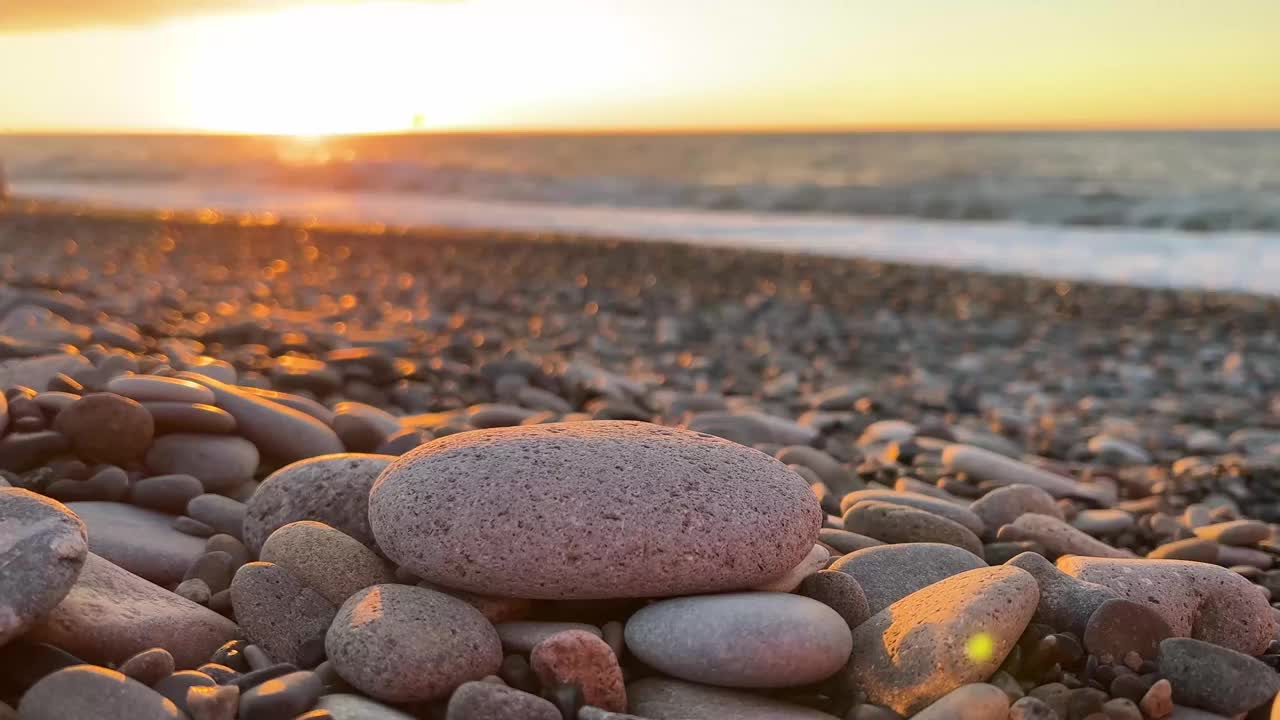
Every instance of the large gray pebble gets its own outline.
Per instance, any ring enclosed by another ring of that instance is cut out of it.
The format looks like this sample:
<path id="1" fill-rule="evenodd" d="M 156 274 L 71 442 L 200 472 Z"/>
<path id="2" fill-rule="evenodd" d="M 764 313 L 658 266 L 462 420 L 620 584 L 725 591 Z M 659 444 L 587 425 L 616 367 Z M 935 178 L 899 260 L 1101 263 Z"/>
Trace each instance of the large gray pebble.
<path id="1" fill-rule="evenodd" d="M 212 434 L 175 433 L 157 437 L 146 456 L 145 464 L 154 474 L 187 474 L 199 479 L 207 492 L 227 492 L 252 479 L 260 459 L 258 450 L 253 443 L 239 436 Z"/>
<path id="2" fill-rule="evenodd" d="M 91 665 L 77 665 L 62 669 L 44 677 L 24 694 L 18 708 L 20 720 L 92 720 L 100 718 L 116 718 L 132 720 L 185 720 L 186 716 L 174 703 L 152 689 L 113 670 Z"/>
<path id="3" fill-rule="evenodd" d="M 1001 526 L 1011 523 L 1023 514 L 1032 513 L 1047 515 L 1059 519 L 1063 518 L 1062 511 L 1051 494 L 1036 486 L 1023 484 L 1014 484 L 996 488 L 970 504 L 970 510 L 983 520 L 988 531 L 992 537 Z"/>
<path id="4" fill-rule="evenodd" d="M 1230 716 L 1248 712 L 1274 698 L 1280 690 L 1280 676 L 1266 663 L 1238 652 L 1220 646 L 1189 638 L 1169 638 L 1160 643 L 1158 664 L 1161 675 L 1172 683 L 1174 702 Z"/>
<path id="5" fill-rule="evenodd" d="M 844 556 L 831 565 L 830 569 L 851 575 L 864 590 L 871 614 L 877 613 L 897 601 L 924 587 L 961 573 L 986 566 L 986 562 L 967 551 L 950 545 L 935 543 L 905 543 L 866 548 Z"/>
<path id="6" fill-rule="evenodd" d="M 862 500 L 850 507 L 843 517 L 846 530 L 879 539 L 889 543 L 917 543 L 932 542 L 949 544 L 966 550 L 981 558 L 983 551 L 981 540 L 970 530 L 958 523 L 931 512 L 893 503 L 870 500 Z"/>
<path id="7" fill-rule="evenodd" d="M 304 584 L 316 591 L 336 607 L 341 605 L 348 597 L 369 586 L 394 582 L 394 572 L 387 562 L 357 540 L 325 524 L 312 521 L 299 521 L 284 526 L 273 533 L 262 547 L 260 559 L 283 567 Z"/>
<path id="8" fill-rule="evenodd" d="M 660 671 L 676 678 L 720 686 L 748 688 L 780 688 L 816 682 L 836 673 L 848 659 L 852 642 L 848 626 L 839 614 L 826 605 L 803 596 L 769 592 L 756 592 L 684 597 L 665 600 L 646 606 L 631 616 L 625 627 L 626 647 L 640 660 Z"/>
<path id="9" fill-rule="evenodd" d="M 387 702 L 413 702 L 443 698 L 463 683 L 497 673 L 502 660 L 502 648 L 496 631 L 478 610 L 461 600 L 445 594 L 413 586 L 386 584 L 370 587 L 347 599 L 330 626 L 325 643 L 330 663 L 343 679 L 367 694 Z"/>
<path id="10" fill-rule="evenodd" d="M 325 523 L 370 547 L 377 547 L 369 523 L 368 503 L 370 490 L 380 473 L 396 458 L 388 455 L 336 454 L 307 459 L 285 466 L 268 476 L 249 500 L 244 525 L 244 542 L 255 553 L 259 552 L 266 539 L 280 527 L 295 521 L 312 520 Z"/>
<path id="11" fill-rule="evenodd" d="M 231 601 L 237 619 L 250 641 L 258 645 L 276 662 L 287 662 L 303 668 L 313 667 L 323 659 L 323 640 L 330 623 L 337 611 L 336 607 L 315 591 L 309 588 L 283 568 L 268 562 L 253 562 L 238 569 L 230 586 Z"/>
<path id="12" fill-rule="evenodd" d="M 203 385 L 214 393 L 217 405 L 235 417 L 238 433 L 254 443 L 264 455 L 282 462 L 289 462 L 317 456 L 344 452 L 344 448 L 336 433 L 326 424 L 307 414 L 231 385 L 192 373 L 183 373 L 181 377 Z"/>
<path id="13" fill-rule="evenodd" d="M 3 570 L 3 580 L 0 584 L 0 646 L 24 632 L 40 617 L 58 605 L 71 589 L 84 563 L 88 550 L 87 531 L 82 520 L 61 503 L 23 489 L 4 487 L 0 489 L 0 566 Z"/>
<path id="14" fill-rule="evenodd" d="M 427 580 L 469 591 L 536 599 L 587 599 L 673 595 L 739 589 L 773 581 L 799 564 L 813 548 L 823 515 L 816 499 L 799 476 L 768 455 L 711 436 L 636 422 L 593 422 L 525 426 L 459 434 L 435 440 L 398 459 L 387 468 L 369 495 L 369 517 L 379 545 L 387 556 Z"/>
<path id="15" fill-rule="evenodd" d="M 1055 497 L 1067 497 L 1089 500 L 1108 507 L 1116 501 L 1115 488 L 1099 485 L 1088 485 L 1023 462 L 1006 457 L 986 449 L 970 445 L 954 444 L 946 447 L 942 456 L 944 466 L 951 471 L 964 473 L 980 481 L 985 481 L 998 485 L 1026 484 L 1039 487 Z"/>

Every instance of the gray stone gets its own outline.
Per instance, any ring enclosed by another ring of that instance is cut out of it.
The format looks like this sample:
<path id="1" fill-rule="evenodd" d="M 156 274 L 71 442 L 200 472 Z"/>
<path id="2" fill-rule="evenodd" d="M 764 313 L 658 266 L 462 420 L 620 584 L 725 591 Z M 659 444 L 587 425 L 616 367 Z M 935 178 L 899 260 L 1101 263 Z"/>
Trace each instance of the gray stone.
<path id="1" fill-rule="evenodd" d="M 968 571 L 926 587 L 884 609 L 853 631 L 853 651 L 847 668 L 849 682 L 866 692 L 869 701 L 892 709 L 908 717 L 961 686 L 991 677 L 1011 650 L 1035 613 L 1039 593 L 1035 579 L 1024 571 L 1007 565 Z"/>
<path id="2" fill-rule="evenodd" d="M 238 433 L 252 442 L 262 454 L 281 462 L 290 462 L 322 455 L 341 453 L 344 449 L 339 438 L 328 425 L 309 415 L 238 387 L 192 373 L 183 373 L 180 377 L 199 383 L 213 391 L 217 405 L 235 417 Z"/>
<path id="3" fill-rule="evenodd" d="M 379 408 L 359 402 L 342 402 L 335 405 L 332 426 L 348 452 L 371 453 L 384 443 L 389 437 L 402 429 L 400 422 L 396 417 Z"/>
<path id="4" fill-rule="evenodd" d="M 1099 607 L 1109 600 L 1118 597 L 1116 592 L 1104 586 L 1080 580 L 1062 572 L 1039 553 L 1025 552 L 1009 560 L 1006 564 L 1029 572 L 1037 580 L 1040 596 L 1034 620 L 1058 630 L 1075 633 L 1077 637 L 1083 637 L 1089 620 Z"/>
<path id="5" fill-rule="evenodd" d="M 226 434 L 235 432 L 237 428 L 235 418 L 224 410 L 211 405 L 186 403 L 148 401 L 141 403 L 143 407 L 152 417 L 157 434 L 174 433 L 203 434 Z"/>
<path id="6" fill-rule="evenodd" d="M 688 424 L 689 430 L 719 437 L 744 445 L 771 444 L 784 446 L 797 445 L 810 445 L 818 436 L 818 430 L 802 425 L 788 419 L 757 412 L 712 412 L 698 413 Z"/>
<path id="7" fill-rule="evenodd" d="M 1214 541 L 1222 545 L 1233 546 L 1242 546 L 1253 545 L 1270 537 L 1270 527 L 1261 521 L 1243 519 L 1206 525 L 1194 529 L 1196 536 L 1202 538 Z"/>
<path id="8" fill-rule="evenodd" d="M 1177 637 L 1192 637 L 1252 655 L 1261 654 L 1276 636 L 1277 622 L 1266 600 L 1246 579 L 1227 569 L 1203 563 L 1173 560 L 1085 558 L 1072 556 L 1058 559 L 1058 569 L 1076 578 L 1108 587 L 1122 597 L 1148 606 L 1161 615 Z"/>
<path id="9" fill-rule="evenodd" d="M 309 671 L 297 671 L 270 680 L 245 691 L 240 695 L 239 710 L 239 720 L 274 720 L 293 717 L 305 712 L 311 708 L 322 694 L 324 687 L 318 675 Z"/>
<path id="10" fill-rule="evenodd" d="M 207 492 L 227 492 L 251 479 L 259 463 L 258 449 L 246 439 L 230 435 L 175 433 L 156 438 L 146 456 L 145 465 L 155 474 L 187 474 L 199 479 Z"/>
<path id="11" fill-rule="evenodd" d="M 871 489 L 848 493 L 841 500 L 841 510 L 846 511 L 861 501 L 878 501 L 910 507 L 937 515 L 962 525 L 976 536 L 982 536 L 986 529 L 984 521 L 976 514 L 968 509 L 952 502 L 926 495 L 916 493 Z"/>
<path id="12" fill-rule="evenodd" d="M 126 570 L 159 585 L 168 586 L 175 585 L 182 580 L 187 569 L 204 551 L 204 541 L 178 531 L 172 527 L 173 517 L 163 513 L 121 503 L 90 501 L 68 503 L 67 507 L 78 515 L 87 527 L 89 550 Z"/>
<path id="13" fill-rule="evenodd" d="M 266 562 L 255 562 L 244 565 L 237 570 L 230 587 L 231 598 L 236 618 L 250 641 L 260 646 L 272 659 L 305 668 L 313 667 L 323 659 L 323 638 L 338 609 L 318 593 L 305 585 L 282 567 Z"/>
<path id="14" fill-rule="evenodd" d="M 49 381 L 59 374 L 71 375 L 92 368 L 88 359 L 78 354 L 52 354 L 34 357 L 0 361 L 0 389 L 19 385 L 42 391 L 48 389 Z"/>
<path id="15" fill-rule="evenodd" d="M 865 484 L 827 452 L 805 445 L 791 445 L 783 448 L 774 454 L 775 458 L 787 465 L 798 465 L 808 468 L 817 474 L 824 484 L 834 492 L 841 495 L 861 489 Z"/>
<path id="16" fill-rule="evenodd" d="M 253 553 L 259 552 L 268 537 L 280 527 L 295 521 L 311 520 L 325 523 L 372 548 L 377 548 L 369 523 L 368 500 L 371 488 L 381 472 L 396 458 L 392 456 L 359 454 L 337 454 L 303 460 L 284 467 L 269 475 L 247 503 L 247 511 L 244 523 L 244 542 Z"/>
<path id="17" fill-rule="evenodd" d="M 1092 509 L 1079 512 L 1071 521 L 1071 525 L 1078 530 L 1092 536 L 1112 536 L 1126 531 L 1134 527 L 1135 521 L 1133 514 L 1121 510 L 1111 509 Z"/>
<path id="18" fill-rule="evenodd" d="M 824 528 L 819 531 L 818 541 L 834 549 L 840 554 L 848 554 L 869 547 L 884 545 L 883 541 L 863 535 L 842 530 L 829 528 Z"/>
<path id="19" fill-rule="evenodd" d="M 1083 635 L 1084 648 L 1092 655 L 1108 655 L 1118 660 L 1124 658 L 1127 653 L 1133 652 L 1145 659 L 1155 659 L 1162 641 L 1172 636 L 1172 630 L 1162 616 L 1146 605 L 1114 597 L 1100 605 L 1090 618 Z"/>
<path id="20" fill-rule="evenodd" d="M 736 720 L 836 720 L 834 716 L 805 707 L 741 691 L 718 688 L 659 677 L 650 677 L 630 683 L 627 688 L 631 711 L 645 718 L 656 720 L 725 720 L 730 717 Z"/>
<path id="21" fill-rule="evenodd" d="M 849 657 L 851 642 L 848 625 L 838 613 L 823 603 L 798 595 L 758 592 L 670 598 L 647 606 L 632 615 L 625 628 L 627 649 L 647 664 L 672 677 L 724 687 L 759 688 L 787 687 L 817 682 L 837 672 Z"/>
<path id="22" fill-rule="evenodd" d="M 97 718 L 127 718 L 131 720 L 185 720 L 185 716 L 173 702 L 144 685 L 113 670 L 91 665 L 76 665 L 48 674 L 23 694 L 18 710 L 20 720 L 89 720 Z"/>
<path id="23" fill-rule="evenodd" d="M 974 533 L 958 523 L 930 512 L 898 504 L 876 501 L 862 500 L 850 507 L 843 516 L 846 530 L 879 539 L 892 544 L 903 543 L 942 543 L 962 548 L 981 558 L 982 552 L 982 542 Z"/>
<path id="24" fill-rule="evenodd" d="M 144 650 L 159 647 L 170 652 L 178 668 L 193 668 L 207 661 L 218 647 L 240 637 L 240 630 L 234 623 L 213 611 L 184 599 L 125 570 L 90 552 L 78 579 L 63 601 L 29 631 L 27 638 L 36 642 L 46 642 L 91 662 L 106 664 L 119 663 Z"/>
<path id="25" fill-rule="evenodd" d="M 387 562 L 357 540 L 322 523 L 311 521 L 300 521 L 286 525 L 272 533 L 262 548 L 260 555 L 262 561 L 274 563 L 284 568 L 305 585 L 316 591 L 336 607 L 340 606 L 348 597 L 369 586 L 394 582 L 394 572 Z"/>
<path id="26" fill-rule="evenodd" d="M 1209 563 L 1216 563 L 1219 555 L 1219 546 L 1216 542 L 1203 538 L 1196 537 L 1165 543 L 1151 550 L 1146 556 L 1151 559 L 1182 560 Z"/>
<path id="27" fill-rule="evenodd" d="M 993 685 L 982 683 L 974 683 L 959 687 L 940 698 L 913 716 L 913 720 L 1007 720 L 1010 707 L 1010 700 L 1003 690 Z"/>
<path id="28" fill-rule="evenodd" d="M 4 487 L 0 489 L 0 560 L 4 581 L 0 583 L 0 646 L 22 634 L 42 616 L 59 604 L 72 588 L 83 566 L 88 550 L 87 531 L 82 520 L 61 503 L 23 489 Z"/>
<path id="29" fill-rule="evenodd" d="M 236 720 L 239 710 L 240 687 L 232 684 L 209 687 L 194 686 L 188 689 L 186 700 L 188 711 L 191 716 L 191 720 Z"/>
<path id="30" fill-rule="evenodd" d="M 871 616 L 870 607 L 865 593 L 853 576 L 836 570 L 822 570 L 806 578 L 802 583 L 799 589 L 800 594 L 822 603 L 836 611 L 845 621 L 850 628 L 856 627 Z"/>
<path id="31" fill-rule="evenodd" d="M 1249 712 L 1274 698 L 1280 690 L 1280 675 L 1265 663 L 1247 655 L 1213 644 L 1189 638 L 1169 638 L 1160 643 L 1158 664 L 1161 675 L 1172 684 L 1174 702 L 1229 716 Z"/>
<path id="32" fill-rule="evenodd" d="M 172 701 L 182 713 L 186 713 L 190 710 L 186 701 L 188 690 L 194 687 L 213 687 L 217 684 L 210 676 L 195 670 L 182 670 L 174 673 L 162 679 L 155 684 L 152 689 Z"/>
<path id="33" fill-rule="evenodd" d="M 1000 528 L 996 537 L 1002 541 L 1033 541 L 1038 543 L 1048 551 L 1050 557 L 1073 555 L 1107 558 L 1131 558 L 1135 556 L 1130 551 L 1113 547 L 1088 535 L 1063 521 L 1046 515 L 1034 514 L 1025 514 L 1014 521 Z"/>
<path id="34" fill-rule="evenodd" d="M 217 533 L 226 534 L 239 538 L 242 534 L 243 521 L 246 511 L 246 504 L 225 496 L 213 494 L 203 494 L 190 500 L 186 508 L 187 515 L 213 528 Z"/>
<path id="35" fill-rule="evenodd" d="M 1059 716 L 1052 707 L 1039 698 L 1028 696 L 1015 701 L 1010 708 L 1008 720 L 1059 720 Z"/>
<path id="36" fill-rule="evenodd" d="M 414 702 L 444 698 L 463 683 L 497 673 L 503 658 L 501 644 L 493 626 L 472 606 L 448 595 L 417 587 L 387 584 L 367 588 L 347 599 L 330 626 L 324 643 L 330 661 L 342 678 L 368 695 L 389 702 Z"/>
<path id="37" fill-rule="evenodd" d="M 554 704 L 540 697 L 514 688 L 483 681 L 469 681 L 458 687 L 449 698 L 445 720 L 503 720 L 518 718 L 522 720 L 562 720 L 561 712 Z"/>
<path id="38" fill-rule="evenodd" d="M 128 501 L 138 506 L 173 514 L 179 514 L 185 511 L 188 502 L 193 498 L 205 492 L 201 482 L 193 476 L 182 474 L 173 475 L 158 475 L 141 479 L 131 485 L 129 490 Z"/>
<path id="39" fill-rule="evenodd" d="M 870 612 L 874 614 L 922 588 L 958 574 L 985 566 L 985 562 L 968 551 L 950 545 L 934 543 L 906 543 L 867 548 L 846 555 L 831 565 L 830 569 L 851 575 L 863 589 L 869 605 Z"/>
<path id="40" fill-rule="evenodd" d="M 56 480 L 45 487 L 45 494 L 63 502 L 102 500 L 115 502 L 123 500 L 128 493 L 130 484 L 127 473 L 117 466 L 105 465 L 86 480 L 77 480 L 66 478 Z"/>
<path id="41" fill-rule="evenodd" d="M 943 464 L 952 472 L 961 472 L 976 479 L 998 485 L 1026 484 L 1036 486 L 1054 496 L 1089 500 L 1107 507 L 1116 501 L 1114 488 L 1097 485 L 1088 485 L 1023 462 L 1006 457 L 989 450 L 968 445 L 948 445 L 942 455 Z"/>
<path id="42" fill-rule="evenodd" d="M 163 401 L 212 405 L 216 402 L 213 392 L 199 384 L 186 380 L 175 378 L 150 375 L 126 375 L 111 379 L 104 385 L 107 391 L 141 402 L 152 401 Z"/>
<path id="43" fill-rule="evenodd" d="M 164 678 L 174 673 L 176 668 L 175 661 L 171 653 L 163 648 L 150 648 L 134 655 L 121 664 L 118 669 L 123 674 L 148 686 L 152 686 Z"/>
<path id="44" fill-rule="evenodd" d="M 774 580 L 798 565 L 813 548 L 824 515 L 803 479 L 765 454 L 709 436 L 644 423 L 607 421 L 527 426 L 453 435 L 435 440 L 402 457 L 387 468 L 369 495 L 369 518 L 380 547 L 388 557 L 427 580 L 470 591 L 537 599 L 590 599 L 671 595 L 739 589 Z M 523 518 L 520 524 L 492 520 L 507 516 Z"/>
<path id="45" fill-rule="evenodd" d="M 528 654 L 538 644 L 547 638 L 566 630 L 579 630 L 602 636 L 601 629 L 593 625 L 569 622 L 535 621 L 514 621 L 498 623 L 494 625 L 505 653 Z"/>

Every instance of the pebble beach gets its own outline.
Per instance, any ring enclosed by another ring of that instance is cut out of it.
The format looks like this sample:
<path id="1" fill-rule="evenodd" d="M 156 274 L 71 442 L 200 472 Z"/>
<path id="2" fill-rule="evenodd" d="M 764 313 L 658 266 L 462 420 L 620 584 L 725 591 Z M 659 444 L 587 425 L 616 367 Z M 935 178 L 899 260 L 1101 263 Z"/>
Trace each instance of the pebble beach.
<path id="1" fill-rule="evenodd" d="M 1118 286 L 862 260 L 666 243 L 463 230 L 309 226 L 249 215 L 116 213 L 13 200 L 0 215 L 0 720 L 407 720 L 1195 720 L 1280 717 L 1280 297 Z"/>

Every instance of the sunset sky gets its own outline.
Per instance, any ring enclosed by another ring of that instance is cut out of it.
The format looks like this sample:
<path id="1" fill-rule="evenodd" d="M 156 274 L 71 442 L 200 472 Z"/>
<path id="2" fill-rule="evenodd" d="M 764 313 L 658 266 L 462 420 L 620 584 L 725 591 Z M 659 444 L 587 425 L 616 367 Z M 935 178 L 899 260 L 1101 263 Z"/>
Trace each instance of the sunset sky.
<path id="1" fill-rule="evenodd" d="M 0 130 L 165 129 L 306 134 L 398 130 L 412 126 L 417 115 L 426 128 L 1061 127 L 1280 127 L 1280 3 L 1275 0 L 1068 0 L 475 0 L 391 2 L 252 0 L 6 0 L 0 8 Z"/>

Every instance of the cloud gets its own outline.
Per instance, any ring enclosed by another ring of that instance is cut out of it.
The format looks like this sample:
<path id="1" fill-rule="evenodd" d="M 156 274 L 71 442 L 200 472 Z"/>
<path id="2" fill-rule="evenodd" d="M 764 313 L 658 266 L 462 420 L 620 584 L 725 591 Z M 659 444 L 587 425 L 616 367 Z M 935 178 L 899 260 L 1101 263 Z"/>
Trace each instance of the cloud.
<path id="1" fill-rule="evenodd" d="M 176 17 L 211 14 L 267 11 L 296 5 L 351 4 L 353 0 L 0 0 L 0 34 L 19 32 L 63 30 L 97 26 L 142 24 Z M 419 2 L 441 0 L 414 0 Z"/>

